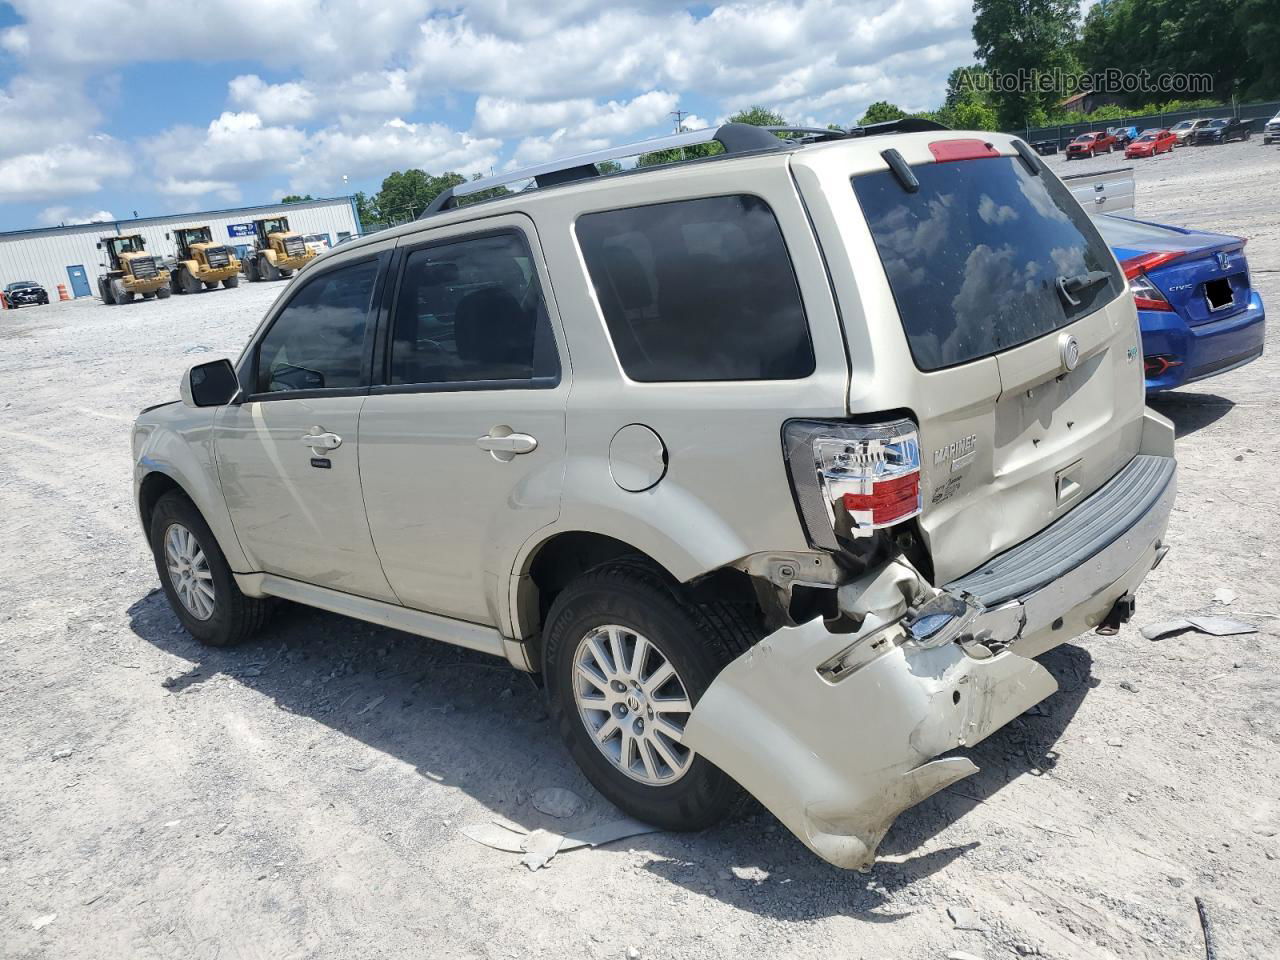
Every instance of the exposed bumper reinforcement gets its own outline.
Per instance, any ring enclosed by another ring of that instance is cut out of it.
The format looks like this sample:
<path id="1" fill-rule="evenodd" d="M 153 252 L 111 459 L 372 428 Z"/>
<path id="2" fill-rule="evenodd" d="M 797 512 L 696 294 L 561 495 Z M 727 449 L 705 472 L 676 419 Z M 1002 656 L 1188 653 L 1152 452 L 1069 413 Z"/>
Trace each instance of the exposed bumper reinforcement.
<path id="1" fill-rule="evenodd" d="M 1163 554 L 1163 539 L 1177 485 L 1173 458 L 1143 454 L 1058 523 L 940 591 L 919 581 L 907 565 L 892 562 L 855 584 L 862 627 L 857 633 L 833 634 L 820 619 L 774 632 L 730 664 L 711 684 L 690 716 L 682 742 L 714 762 L 754 795 L 814 852 L 837 866 L 862 869 L 874 862 L 876 847 L 900 812 L 978 769 L 967 757 L 935 758 L 951 749 L 972 746 L 1056 690 L 1054 678 L 1030 657 L 1099 623 L 1122 595 L 1131 593 Z"/>

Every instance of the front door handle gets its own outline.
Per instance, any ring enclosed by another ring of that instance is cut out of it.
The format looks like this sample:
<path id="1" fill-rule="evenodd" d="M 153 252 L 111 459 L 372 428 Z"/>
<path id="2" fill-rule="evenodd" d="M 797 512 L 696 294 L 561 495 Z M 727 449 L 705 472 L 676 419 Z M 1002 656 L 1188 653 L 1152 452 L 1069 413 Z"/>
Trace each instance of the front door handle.
<path id="1" fill-rule="evenodd" d="M 536 439 L 530 435 L 518 433 L 511 433 L 503 435 L 496 435 L 491 433 L 476 439 L 476 445 L 482 449 L 490 452 L 498 460 L 509 460 L 515 455 L 530 453 L 536 449 L 537 445 Z"/>
<path id="2" fill-rule="evenodd" d="M 330 451 L 339 448 L 343 442 L 341 437 L 331 432 L 325 432 L 320 426 L 313 426 L 310 433 L 301 436 L 301 441 L 304 445 L 318 451 Z"/>

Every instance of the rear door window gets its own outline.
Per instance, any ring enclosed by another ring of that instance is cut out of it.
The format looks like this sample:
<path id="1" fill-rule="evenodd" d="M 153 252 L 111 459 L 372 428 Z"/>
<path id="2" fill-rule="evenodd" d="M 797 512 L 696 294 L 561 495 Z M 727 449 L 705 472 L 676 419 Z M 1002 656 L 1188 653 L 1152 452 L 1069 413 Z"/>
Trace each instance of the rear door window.
<path id="1" fill-rule="evenodd" d="M 925 164 L 911 168 L 921 185 L 917 192 L 907 192 L 890 170 L 853 177 L 853 186 L 880 255 L 916 365 L 923 370 L 937 370 L 994 354 L 1044 335 L 1092 313 L 1121 294 L 1125 286 L 1114 259 L 1092 222 L 1062 183 L 1050 175 L 1033 175 L 1017 157 L 992 157 L 958 162 Z M 1066 284 L 1070 300 L 1059 291 L 1060 280 Z"/>
<path id="2" fill-rule="evenodd" d="M 582 215 L 576 223 L 577 238 L 616 352 L 626 376 L 644 382 L 804 379 L 814 371 L 814 354 L 796 277 L 778 224 L 769 206 L 759 197 L 740 195 L 694 199 Z"/>

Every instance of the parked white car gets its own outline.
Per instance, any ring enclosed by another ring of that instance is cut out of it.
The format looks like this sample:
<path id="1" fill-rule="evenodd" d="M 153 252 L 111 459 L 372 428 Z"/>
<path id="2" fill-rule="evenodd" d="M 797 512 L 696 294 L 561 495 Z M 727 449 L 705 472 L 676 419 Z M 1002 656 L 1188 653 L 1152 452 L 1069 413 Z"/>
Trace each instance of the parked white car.
<path id="1" fill-rule="evenodd" d="M 199 364 L 183 376 L 180 401 L 143 411 L 133 431 L 137 502 L 165 593 L 184 627 L 209 645 L 238 643 L 262 628 L 276 596 L 495 654 L 543 677 L 554 722 L 591 783 L 627 813 L 671 829 L 701 828 L 722 817 L 745 787 L 819 856 L 844 867 L 865 866 L 899 812 L 978 769 L 954 749 L 973 745 L 1057 689 L 1035 656 L 1093 627 L 1113 628 L 1129 616 L 1136 588 L 1160 558 L 1175 486 L 1172 426 L 1146 408 L 1136 310 L 1115 259 L 1067 187 L 1018 139 L 947 131 L 927 121 L 906 120 L 845 134 L 725 125 L 464 184 L 441 196 L 420 221 L 337 246 L 290 283 L 237 360 Z M 597 163 L 714 142 L 720 155 L 600 177 Z"/>

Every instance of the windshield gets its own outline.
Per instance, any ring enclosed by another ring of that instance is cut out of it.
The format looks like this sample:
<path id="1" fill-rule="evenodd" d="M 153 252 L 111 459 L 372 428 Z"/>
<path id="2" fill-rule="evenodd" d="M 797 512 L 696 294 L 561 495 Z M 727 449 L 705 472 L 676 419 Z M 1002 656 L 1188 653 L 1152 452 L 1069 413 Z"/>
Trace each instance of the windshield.
<path id="1" fill-rule="evenodd" d="M 144 242 L 140 236 L 133 236 L 129 237 L 118 238 L 114 241 L 117 253 L 138 252 L 144 251 Z"/>
<path id="2" fill-rule="evenodd" d="M 1088 142 L 1092 140 L 1096 135 L 1091 133 L 1089 134 L 1084 134 L 1077 137 L 1074 142 L 1079 143 Z"/>
<path id="3" fill-rule="evenodd" d="M 263 231 L 267 234 L 288 232 L 289 227 L 287 218 L 281 217 L 269 219 L 263 221 Z"/>
<path id="4" fill-rule="evenodd" d="M 1157 138 L 1155 134 L 1144 134 L 1139 138 L 1137 142 L 1148 142 L 1153 141 Z"/>
<path id="5" fill-rule="evenodd" d="M 20 281 L 9 284 L 7 289 L 12 290 L 22 289 L 36 287 L 39 285 L 32 281 Z"/>
<path id="6" fill-rule="evenodd" d="M 1212 120 L 1207 126 L 1216 128 L 1219 127 L 1224 127 L 1228 121 L 1224 119 Z"/>
<path id="7" fill-rule="evenodd" d="M 1174 126 L 1172 129 L 1175 130 L 1182 130 L 1189 129 L 1193 125 L 1191 121 L 1182 121 Z"/>
<path id="8" fill-rule="evenodd" d="M 1056 177 L 1033 175 L 1019 158 L 1002 157 L 912 166 L 921 188 L 909 194 L 889 170 L 854 177 L 853 187 L 875 241 L 916 364 L 921 370 L 936 370 L 993 354 L 1044 335 L 1091 313 L 1119 295 L 1125 287 L 1108 247 L 1068 189 Z M 1073 304 L 1059 294 L 1059 281 L 1071 281 Z"/>

